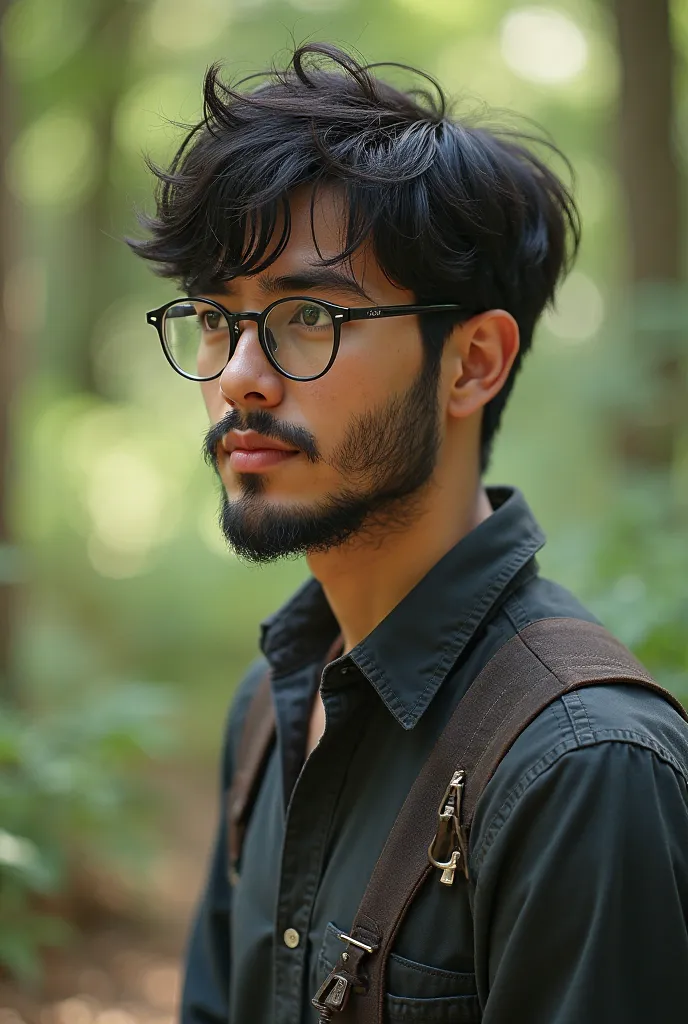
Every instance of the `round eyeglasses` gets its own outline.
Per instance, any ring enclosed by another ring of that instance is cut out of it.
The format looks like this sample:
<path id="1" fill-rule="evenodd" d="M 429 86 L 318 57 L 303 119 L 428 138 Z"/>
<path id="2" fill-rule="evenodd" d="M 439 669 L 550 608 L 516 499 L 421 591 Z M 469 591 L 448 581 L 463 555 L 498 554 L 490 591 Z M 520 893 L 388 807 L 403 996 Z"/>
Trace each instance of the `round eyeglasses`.
<path id="1" fill-rule="evenodd" d="M 458 311 L 464 307 L 454 304 L 363 307 L 344 307 L 312 297 L 297 296 L 278 299 L 260 312 L 231 312 L 215 301 L 196 297 L 176 299 L 146 314 L 147 322 L 156 328 L 166 357 L 174 369 L 183 376 L 193 381 L 208 381 L 219 377 L 233 354 L 241 334 L 241 321 L 252 321 L 257 324 L 259 343 L 270 364 L 282 375 L 295 381 L 311 381 L 323 376 L 333 364 L 339 347 L 341 324 L 356 320 L 368 320 L 421 313 Z"/>

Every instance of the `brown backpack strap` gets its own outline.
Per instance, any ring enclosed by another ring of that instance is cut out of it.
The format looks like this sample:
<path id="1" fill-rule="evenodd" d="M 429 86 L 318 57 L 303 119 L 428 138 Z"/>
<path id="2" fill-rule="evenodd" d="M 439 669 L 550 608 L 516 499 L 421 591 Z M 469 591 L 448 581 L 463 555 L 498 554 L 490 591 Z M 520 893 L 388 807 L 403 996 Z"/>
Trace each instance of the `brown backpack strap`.
<path id="1" fill-rule="evenodd" d="M 475 808 L 483 789 L 520 733 L 542 710 L 561 695 L 585 686 L 615 682 L 636 683 L 660 693 L 686 719 L 686 713 L 676 698 L 656 684 L 637 660 L 602 627 L 582 620 L 557 618 L 536 621 L 506 643 L 483 669 L 463 697 L 403 804 L 372 874 L 352 925 L 351 939 L 313 1001 L 323 1021 L 332 1020 L 336 1011 L 345 1011 L 336 1019 L 364 1024 L 382 1024 L 386 965 L 393 941 L 414 897 L 431 870 L 428 851 L 438 831 L 438 808 L 453 808 L 461 827 L 452 867 L 466 870 L 468 835 Z"/>
<path id="2" fill-rule="evenodd" d="M 275 734 L 276 724 L 271 689 L 271 674 L 269 668 L 260 681 L 249 704 L 239 742 L 231 786 L 227 795 L 227 814 L 228 870 L 231 883 L 235 885 L 246 826 Z"/>

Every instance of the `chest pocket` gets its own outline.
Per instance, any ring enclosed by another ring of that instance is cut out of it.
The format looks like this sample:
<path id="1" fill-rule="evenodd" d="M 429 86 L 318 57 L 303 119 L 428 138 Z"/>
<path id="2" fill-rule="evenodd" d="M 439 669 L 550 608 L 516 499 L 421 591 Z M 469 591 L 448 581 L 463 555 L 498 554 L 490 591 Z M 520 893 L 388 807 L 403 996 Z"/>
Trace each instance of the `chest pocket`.
<path id="1" fill-rule="evenodd" d="M 409 1024 L 413 1022 L 433 1024 L 476 1024 L 482 1019 L 476 991 L 475 974 L 449 971 L 418 963 L 392 953 L 388 958 L 385 1003 L 385 1024 Z M 339 937 L 340 930 L 331 922 L 326 928 L 318 959 L 318 973 L 321 982 L 331 970 L 343 948 Z"/>

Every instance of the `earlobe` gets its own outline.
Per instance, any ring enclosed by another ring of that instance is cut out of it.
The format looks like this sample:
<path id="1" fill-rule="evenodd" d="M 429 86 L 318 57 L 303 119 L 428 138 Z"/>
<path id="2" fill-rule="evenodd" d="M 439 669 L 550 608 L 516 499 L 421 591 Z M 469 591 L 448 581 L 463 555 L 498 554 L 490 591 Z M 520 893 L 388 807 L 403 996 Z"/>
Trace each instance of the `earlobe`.
<path id="1" fill-rule="evenodd" d="M 474 317 L 458 328 L 447 346 L 447 352 L 452 372 L 448 411 L 454 418 L 467 418 L 485 405 L 500 391 L 508 377 L 519 350 L 519 331 L 517 323 L 511 314 L 503 310 L 491 310 Z"/>

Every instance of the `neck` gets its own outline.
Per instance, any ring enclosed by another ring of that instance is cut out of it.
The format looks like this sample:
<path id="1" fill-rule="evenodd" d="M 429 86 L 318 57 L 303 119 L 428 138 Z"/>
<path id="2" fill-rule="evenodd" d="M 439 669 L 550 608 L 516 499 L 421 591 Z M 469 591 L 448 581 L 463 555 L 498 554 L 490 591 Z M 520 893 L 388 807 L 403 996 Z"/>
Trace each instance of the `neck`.
<path id="1" fill-rule="evenodd" d="M 320 583 L 341 629 L 347 652 L 370 633 L 456 543 L 491 514 L 492 510 L 485 490 L 477 477 L 468 488 L 464 479 L 461 489 L 448 487 L 436 481 L 430 486 L 411 524 L 403 530 L 373 530 L 334 549 L 308 556 L 309 568 Z"/>

